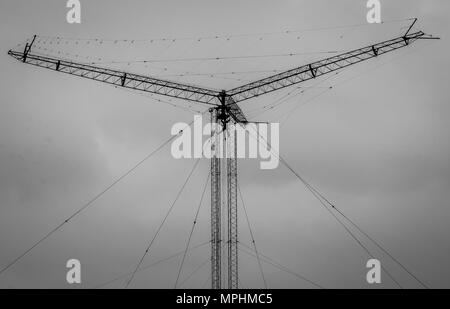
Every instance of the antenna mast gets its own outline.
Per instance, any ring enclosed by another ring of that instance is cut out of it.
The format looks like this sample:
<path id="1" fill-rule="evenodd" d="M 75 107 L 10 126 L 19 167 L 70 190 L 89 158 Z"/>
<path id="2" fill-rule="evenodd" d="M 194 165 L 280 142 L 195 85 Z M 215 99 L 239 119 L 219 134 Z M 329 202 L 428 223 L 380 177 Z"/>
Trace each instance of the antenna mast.
<path id="1" fill-rule="evenodd" d="M 230 124 L 247 124 L 248 122 L 238 103 L 253 98 L 322 76 L 371 59 L 410 45 L 414 42 L 421 39 L 439 39 L 425 34 L 421 31 L 410 33 L 417 20 L 416 18 L 404 35 L 387 41 L 381 42 L 298 67 L 227 91 L 218 92 L 207 88 L 192 86 L 146 76 L 104 68 L 54 57 L 32 54 L 31 50 L 36 37 L 35 35 L 31 43 L 27 43 L 23 52 L 10 50 L 7 54 L 24 63 L 125 88 L 191 101 L 211 106 L 210 113 L 212 126 L 211 135 L 211 148 L 212 154 L 210 170 L 211 174 L 211 273 L 212 289 L 219 289 L 223 288 L 234 289 L 238 288 L 238 257 L 237 168 L 237 135 L 235 130 L 230 130 Z"/>

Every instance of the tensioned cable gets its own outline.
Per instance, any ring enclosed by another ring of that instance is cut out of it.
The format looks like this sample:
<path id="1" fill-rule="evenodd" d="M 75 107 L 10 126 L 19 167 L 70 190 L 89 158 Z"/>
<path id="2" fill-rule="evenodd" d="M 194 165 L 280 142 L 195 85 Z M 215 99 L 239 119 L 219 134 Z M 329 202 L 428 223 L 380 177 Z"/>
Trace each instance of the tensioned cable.
<path id="1" fill-rule="evenodd" d="M 323 201 L 316 195 L 308 184 L 300 177 L 301 181 L 305 183 L 304 184 L 313 194 L 321 203 L 335 218 L 347 231 L 350 235 L 369 255 L 373 257 L 369 250 L 364 246 L 361 242 L 347 227 L 344 223 L 335 216 L 326 205 L 323 205 Z M 384 249 L 380 249 L 393 259 L 392 260 L 398 264 L 409 274 L 421 284 L 422 286 L 427 287 L 427 286 L 402 264 L 390 254 L 387 250 L 383 248 Z M 360 232 L 362 233 L 378 247 L 382 248 L 382 246 L 366 233 L 361 229 Z M 383 267 L 382 268 L 391 279 L 401 288 L 403 288 L 394 277 Z M 371 69 L 374 70 L 391 62 L 397 59 L 400 56 L 397 56 L 390 60 L 379 65 Z M 312 98 L 303 104 L 300 106 L 302 106 L 315 99 L 319 96 L 323 95 L 327 91 L 324 91 L 317 96 Z M 352 79 L 358 77 L 359 75 L 346 80 L 338 85 L 340 85 L 347 82 Z M 288 163 L 278 155 L 282 163 L 286 165 Z M 292 168 L 288 167 L 298 178 L 299 176 Z M 354 222 L 347 219 L 353 226 Z M 416 51 L 406 53 L 407 55 L 411 54 Z M 332 86 L 328 89 L 334 89 Z M 359 74 L 361 75 L 365 73 Z"/>
<path id="2" fill-rule="evenodd" d="M 287 117 L 283 121 L 284 124 L 294 113 L 300 107 L 304 106 L 334 89 L 339 86 L 343 85 L 369 72 L 374 71 L 388 64 L 397 60 L 401 57 L 405 57 L 417 52 L 429 45 L 425 44 L 425 45 L 414 50 L 400 54 L 387 61 L 385 61 L 370 68 L 354 76 L 348 78 L 329 87 L 328 87 L 317 95 L 309 99 L 301 104 L 297 105 L 286 113 Z M 295 90 L 290 93 L 292 97 L 281 97 L 284 98 L 280 103 L 280 99 L 274 102 L 263 107 L 260 112 L 252 116 L 251 119 L 253 119 L 261 115 L 304 93 L 301 92 L 295 94 Z M 339 71 L 334 75 L 329 77 L 322 81 L 324 82 L 329 79 L 334 77 L 344 71 Z M 318 85 L 322 83 L 322 82 L 316 84 Z M 284 96 L 289 96 L 289 92 L 288 94 Z M 257 110 L 262 108 L 258 108 Z"/>
<path id="3" fill-rule="evenodd" d="M 206 265 L 210 262 L 210 257 L 209 257 L 203 262 L 191 273 L 179 284 L 180 287 L 184 285 L 191 277 L 199 271 Z M 225 242 L 222 242 L 221 247 L 225 247 Z M 202 286 L 203 287 L 206 283 Z"/>
<path id="4" fill-rule="evenodd" d="M 269 104 L 250 110 L 246 110 L 246 115 L 256 113 L 252 116 L 252 120 L 253 119 L 258 116 L 265 113 L 268 110 L 275 108 L 278 104 L 279 102 L 283 102 L 292 98 L 304 92 L 302 86 L 297 86 L 299 87 L 295 87 L 295 89 L 291 89 L 286 93 L 281 96 L 273 102 Z M 299 93 L 295 93 L 299 90 L 301 90 Z"/>
<path id="5" fill-rule="evenodd" d="M 189 247 L 193 233 L 195 229 L 197 222 L 201 206 L 202 206 L 203 200 L 207 187 L 210 178 L 210 174 L 209 172 L 202 192 L 202 193 L 196 212 L 193 223 L 187 242 L 184 254 L 183 255 L 182 261 L 181 261 L 178 273 L 174 288 L 176 289 L 178 284 L 178 283 L 181 273 Z"/>
<path id="6" fill-rule="evenodd" d="M 204 282 L 204 283 L 201 287 L 201 289 L 205 289 L 207 285 L 211 278 L 211 276 L 209 274 L 205 277 L 207 277 L 205 281 Z"/>
<path id="7" fill-rule="evenodd" d="M 222 76 L 212 74 L 210 75 L 197 75 L 196 78 L 199 79 L 208 79 L 227 80 L 236 81 L 240 82 L 244 82 L 248 83 L 252 81 L 253 80 L 248 79 L 238 78 Z M 189 77 L 192 75 L 178 75 L 175 77 L 180 77 L 176 80 L 181 80 L 181 78 L 185 77 Z M 155 77 L 161 78 L 157 75 L 152 75 Z"/>
<path id="8" fill-rule="evenodd" d="M 353 221 L 343 213 L 334 205 L 327 200 L 323 195 L 314 188 L 308 184 L 309 188 L 313 190 L 328 204 L 334 209 L 344 218 L 373 243 L 396 263 L 422 286 L 425 288 L 429 288 L 428 286 L 409 270 L 397 259 L 385 249 L 374 239 L 366 232 Z M 373 67 L 368 70 L 356 75 L 336 84 L 335 86 L 329 88 L 330 90 L 336 87 L 344 84 L 367 73 L 368 72 L 376 70 L 396 60 L 401 56 L 407 56 L 417 52 L 429 45 L 424 45 L 424 46 L 413 51 L 407 52 L 397 56 L 389 60 L 377 65 Z M 288 113 L 290 115 L 299 107 L 305 105 L 323 94 L 329 90 L 327 90 L 305 102 Z M 286 163 L 286 161 L 280 157 L 280 159 Z M 304 183 L 306 187 L 307 183 Z M 285 121 L 289 120 L 287 118 Z M 302 182 L 305 180 L 303 178 Z"/>
<path id="9" fill-rule="evenodd" d="M 344 223 L 331 212 L 329 208 L 324 205 L 321 199 L 325 200 L 328 204 L 345 218 L 349 222 L 355 227 L 385 253 L 423 286 L 429 288 L 402 264 L 396 259 L 386 250 L 377 242 L 364 231 L 344 214 L 326 199 L 321 194 L 294 171 L 287 163 L 284 159 L 280 157 L 282 163 L 296 175 L 321 203 L 335 218 L 347 231 L 358 244 L 365 250 L 367 254 L 373 258 L 373 256 L 369 250 L 362 243 L 347 227 Z M 396 279 L 385 269 L 383 269 L 394 282 L 401 288 L 403 288 Z M 388 63 L 386 62 L 375 68 L 377 68 Z M 255 252 L 257 252 L 256 249 L 255 247 Z M 260 262 L 258 258 L 259 264 Z M 332 89 L 332 87 L 329 88 Z M 242 194 L 241 197 L 242 200 Z"/>
<path id="10" fill-rule="evenodd" d="M 265 289 L 268 289 L 267 281 L 266 280 L 261 263 L 258 252 L 254 236 L 249 219 L 242 193 L 239 183 L 238 184 L 238 189 L 240 197 L 244 211 L 246 218 L 246 219 L 250 233 L 251 238 L 255 253 L 256 253 L 257 259 L 258 264 L 261 276 L 263 280 Z"/>
<path id="11" fill-rule="evenodd" d="M 365 236 L 398 265 L 413 278 L 423 287 L 429 289 L 429 287 L 421 280 L 408 269 L 397 259 L 378 242 L 373 238 L 358 225 L 346 215 L 312 186 L 308 184 L 310 188 L 316 192 L 327 204 L 335 210 L 361 233 Z M 397 60 L 400 56 L 404 57 L 412 54 L 426 47 L 427 45 L 422 47 L 395 57 L 376 66 L 364 72 L 345 80 L 342 82 L 336 84 L 338 85 L 342 85 L 348 82 L 365 74 L 369 71 L 377 70 L 383 66 Z M 292 111 L 288 114 L 292 116 Z"/>
<path id="12" fill-rule="evenodd" d="M 171 102 L 166 100 L 158 99 L 160 98 L 155 98 L 154 95 L 149 95 L 145 93 L 141 92 L 137 92 L 130 89 L 124 88 L 125 87 L 114 86 L 114 88 L 129 92 L 130 93 L 141 96 L 148 99 L 161 103 L 172 106 L 172 107 L 191 113 L 204 113 L 204 112 L 197 110 L 196 110 L 192 108 L 192 104 L 188 103 L 187 107 L 184 107 Z"/>
<path id="13" fill-rule="evenodd" d="M 160 264 L 160 263 L 171 260 L 184 254 L 185 250 L 183 248 L 183 250 L 165 258 L 161 259 L 146 266 L 140 268 L 138 271 L 139 272 L 143 271 Z M 98 289 L 117 281 L 127 277 L 133 273 L 131 272 L 124 274 L 108 281 L 102 284 L 93 287 L 93 289 Z M 210 243 L 211 243 L 211 241 L 207 241 L 192 247 L 188 250 L 189 252 L 193 251 Z"/>
<path id="14" fill-rule="evenodd" d="M 174 72 L 170 74 L 166 74 L 156 75 L 159 77 L 163 77 L 182 76 L 180 77 L 187 76 L 205 76 L 210 77 L 222 75 L 229 75 L 250 74 L 271 73 L 277 73 L 286 71 L 284 70 L 279 70 L 273 69 L 275 70 L 258 70 L 236 71 L 217 72 L 209 73 L 201 73 L 189 71 L 185 71 L 176 73 Z"/>
<path id="15" fill-rule="evenodd" d="M 357 243 L 371 258 L 376 258 L 370 251 L 344 223 L 332 212 L 330 208 L 326 206 L 326 205 L 317 193 L 317 191 L 296 172 L 289 165 L 280 155 L 280 161 L 297 177 L 322 205 L 336 220 L 348 233 Z M 381 266 L 381 267 L 386 273 L 394 282 L 398 286 L 403 289 L 402 285 L 396 280 L 393 276 L 385 267 Z"/>
<path id="16" fill-rule="evenodd" d="M 209 257 L 205 260 L 191 273 L 179 284 L 180 288 L 184 284 L 199 271 L 206 265 L 207 265 L 210 260 L 210 257 Z"/>
<path id="17" fill-rule="evenodd" d="M 94 62 L 88 61 L 90 57 L 83 57 L 77 54 L 64 53 L 57 53 L 59 54 L 54 56 L 64 61 L 71 62 L 78 61 L 79 58 L 83 58 L 86 60 L 80 60 L 80 63 L 84 65 L 90 65 L 101 64 L 101 63 L 105 64 L 110 63 L 108 64 L 118 63 L 116 64 L 123 63 L 127 63 L 129 64 L 133 62 Z M 244 79 L 213 76 L 211 77 L 215 78 L 233 80 L 237 81 L 246 82 L 250 82 L 250 80 L 244 80 Z M 171 105 L 176 108 L 185 109 L 177 105 L 161 99 L 153 99 L 159 102 Z M 45 57 L 54 57 L 50 55 L 45 53 L 33 51 L 33 55 Z M 66 55 L 64 56 L 71 55 L 77 59 L 73 59 L 66 57 L 61 57 L 62 54 Z M 149 74 L 155 78 L 160 78 L 160 74 Z M 112 69 L 105 66 L 100 67 L 107 70 Z M 192 84 L 186 84 L 184 81 L 184 84 L 192 86 L 197 86 Z M 213 105 L 215 104 L 209 103 L 201 103 L 204 104 Z M 57 52 L 53 50 L 48 50 L 48 51 L 53 52 Z M 198 61 L 204 61 L 199 58 L 198 57 Z M 117 88 L 117 85 L 111 85 Z M 38 47 L 34 47 L 37 49 L 41 49 Z M 121 89 L 127 89 L 122 87 L 121 87 Z M 162 68 L 164 70 L 168 68 Z M 215 89 L 218 91 L 220 89 Z M 48 49 L 42 49 L 46 50 Z"/>
<path id="18" fill-rule="evenodd" d="M 357 224 L 344 214 L 334 205 L 330 203 L 327 199 L 324 200 L 332 206 L 333 210 L 334 209 L 349 222 L 358 230 L 370 240 L 381 250 L 387 255 L 405 271 L 425 288 L 430 290 L 430 287 L 428 286 L 409 270 L 397 259 L 390 253 L 385 249 L 375 240 L 370 236 L 369 237 L 368 233 L 363 230 Z"/>
<path id="19" fill-rule="evenodd" d="M 238 281 L 240 289 L 246 289 L 246 288 L 242 283 L 241 277 L 238 277 Z"/>
<path id="20" fill-rule="evenodd" d="M 333 89 L 333 86 L 330 86 L 328 87 L 317 94 L 311 97 L 305 101 L 300 104 L 296 105 L 294 109 L 293 109 L 294 111 L 303 106 L 307 105 L 307 104 L 312 102 L 322 96 L 329 92 Z M 282 127 L 289 118 L 290 117 L 288 113 L 287 115 L 286 113 L 287 117 L 281 121 L 280 122 L 280 127 Z"/>
<path id="21" fill-rule="evenodd" d="M 125 288 L 128 288 L 134 278 L 136 273 L 141 265 L 144 259 L 147 255 L 153 244 L 159 233 L 173 209 L 176 203 L 180 197 L 191 177 L 193 173 L 198 165 L 201 159 L 197 159 L 195 163 L 182 186 L 178 192 L 176 197 L 172 203 L 165 216 L 159 226 L 157 230 L 152 239 L 146 248 L 135 269 L 133 272 L 131 277 L 126 284 Z"/>
<path id="22" fill-rule="evenodd" d="M 26 44 L 32 43 L 30 42 L 34 39 L 32 37 L 27 39 L 26 40 L 24 43 L 19 43 L 11 49 L 15 49 L 22 46 L 26 46 Z"/>
<path id="23" fill-rule="evenodd" d="M 285 53 L 281 54 L 254 55 L 230 56 L 207 57 L 189 58 L 158 59 L 142 60 L 118 61 L 108 61 L 90 62 L 90 64 L 113 64 L 136 63 L 156 63 L 179 62 L 184 62 L 207 61 L 234 60 L 239 59 L 269 58 L 276 57 L 289 57 L 305 55 L 322 54 L 333 54 L 347 52 L 346 50 L 334 50 L 330 51 L 306 52 Z"/>
<path id="24" fill-rule="evenodd" d="M 175 107 L 183 109 L 183 108 L 167 101 L 166 101 L 159 99 L 155 99 L 156 101 L 174 106 Z M 59 59 L 72 63 L 73 62 L 78 60 L 76 59 L 71 59 L 66 57 L 62 57 L 58 55 Z M 86 60 L 80 60 L 80 63 L 84 65 L 92 65 L 97 63 L 86 61 L 89 57 L 87 57 Z M 49 55 L 44 53 L 33 51 L 33 55 L 45 57 L 49 57 Z M 79 57 L 81 56 L 77 54 L 71 54 L 76 58 L 82 58 L 84 57 Z M 159 78 L 159 74 L 150 74 L 155 78 Z M 112 68 L 107 68 L 106 66 L 102 66 L 102 69 L 106 69 L 107 70 Z M 192 86 L 197 86 L 193 84 L 188 84 L 184 83 L 184 84 Z M 213 105 L 215 104 L 209 103 L 201 103 L 204 104 Z M 246 80 L 240 79 L 240 81 L 249 82 Z M 41 49 L 38 47 L 36 47 L 36 49 Z M 63 53 L 66 55 L 69 53 Z M 111 85 L 117 87 L 119 86 L 113 85 Z M 127 89 L 122 87 L 121 89 Z M 219 91 L 219 88 L 215 90 Z M 232 80 L 238 80 L 236 79 L 232 78 L 234 79 Z M 223 78 L 226 79 L 230 79 L 228 78 Z M 107 63 L 109 62 L 105 62 L 103 63 Z M 125 63 L 127 62 L 122 62 Z"/>
<path id="25" fill-rule="evenodd" d="M 204 262 L 203 262 L 191 273 L 179 284 L 180 287 L 184 285 L 191 277 L 199 271 L 206 265 L 207 265 L 210 260 L 209 256 Z M 225 247 L 225 242 L 222 242 L 221 247 Z M 204 286 L 203 284 L 202 288 Z"/>
<path id="26" fill-rule="evenodd" d="M 374 67 L 367 70 L 362 73 L 344 80 L 344 81 L 328 87 L 323 91 L 317 95 L 309 99 L 301 104 L 296 106 L 286 114 L 288 115 L 284 122 L 287 121 L 294 111 L 303 106 L 307 104 L 328 92 L 332 90 L 336 87 L 346 83 L 358 77 L 378 68 L 391 62 L 395 60 L 396 58 L 390 60 L 386 62 Z M 285 96 L 287 96 L 292 93 L 291 97 L 287 97 L 280 102 L 275 102 L 264 107 L 265 110 L 261 111 L 261 113 L 257 114 L 252 118 L 257 117 L 276 107 L 277 107 L 290 100 L 305 92 L 296 93 L 296 95 L 293 91 Z M 316 84 L 319 85 L 327 81 L 332 78 L 334 78 L 343 71 L 342 70 L 337 72 L 331 76 Z M 417 50 L 413 51 L 417 53 Z M 403 54 L 399 55 L 403 57 Z"/>
<path id="27" fill-rule="evenodd" d="M 409 270 L 397 259 L 385 249 L 373 238 L 365 231 L 338 208 L 332 203 L 321 193 L 311 185 L 308 183 L 304 183 L 307 184 L 311 190 L 312 190 L 324 201 L 333 209 L 337 212 L 353 226 L 387 255 L 396 263 L 406 272 L 425 288 L 428 289 L 430 288 Z"/>
<path id="28" fill-rule="evenodd" d="M 148 40 L 126 39 L 122 40 L 114 39 L 88 38 L 67 38 L 60 36 L 46 36 L 38 35 L 36 44 L 50 44 L 61 45 L 68 44 L 69 40 L 76 41 L 76 45 L 80 41 L 86 40 L 88 44 L 90 41 L 94 41 L 97 43 L 102 44 L 109 41 L 116 43 L 121 42 L 129 43 L 133 44 L 139 42 L 144 42 L 148 41 L 152 43 L 159 40 L 157 39 Z M 208 38 L 213 39 L 217 39 L 221 37 L 227 38 L 227 40 L 234 36 L 241 36 L 256 35 L 260 36 L 264 35 L 285 34 L 292 34 L 305 32 L 312 31 L 319 31 L 333 29 L 339 29 L 359 27 L 364 26 L 368 26 L 368 24 L 354 24 L 356 25 L 337 26 L 314 28 L 299 30 L 289 30 L 269 33 L 253 34 L 224 35 L 220 36 L 216 35 L 197 38 L 193 37 L 189 39 L 194 39 L 198 41 Z M 169 43 L 169 48 L 178 38 L 162 38 L 161 41 Z M 411 18 L 407 19 L 403 19 L 395 20 L 383 21 L 382 24 L 401 22 L 411 20 Z M 101 57 L 97 61 L 104 61 Z M 69 54 L 66 52 L 61 52 L 64 54 Z M 128 62 L 122 62 L 125 63 L 130 63 Z M 87 58 L 92 58 L 88 56 Z"/>
<path id="29" fill-rule="evenodd" d="M 100 43 L 101 42 L 110 42 L 117 43 L 121 42 L 133 44 L 139 42 L 148 42 L 150 43 L 162 41 L 162 42 L 188 40 L 194 40 L 198 41 L 216 39 L 230 39 L 236 37 L 249 37 L 253 36 L 258 37 L 285 34 L 289 34 L 309 32 L 325 31 L 327 30 L 344 29 L 362 27 L 369 27 L 378 26 L 381 24 L 374 24 L 362 23 L 360 24 L 356 24 L 337 26 L 331 26 L 300 29 L 292 29 L 283 31 L 252 33 L 241 33 L 223 34 L 200 36 L 178 37 L 165 37 L 141 39 L 122 39 L 100 38 L 101 37 L 93 38 L 88 38 L 66 37 L 60 36 L 40 35 L 36 36 L 42 40 L 78 41 L 91 41 Z M 412 18 L 407 18 L 405 19 L 385 20 L 380 23 L 383 24 L 397 23 L 412 20 Z"/>
<path id="30" fill-rule="evenodd" d="M 331 86 L 316 96 L 299 105 L 295 106 L 294 108 L 290 110 L 286 113 L 286 117 L 283 121 L 284 124 L 295 112 L 299 108 L 304 106 L 313 101 L 319 97 L 333 90 L 337 88 L 335 87 L 341 86 L 353 80 L 362 76 L 363 75 L 376 70 L 403 57 L 409 56 L 432 44 L 433 43 L 429 43 L 422 46 L 413 50 L 400 54 L 394 57 L 389 60 L 376 65 L 354 76 L 348 78 Z"/>
<path id="31" fill-rule="evenodd" d="M 307 89 L 306 89 L 302 87 L 297 87 L 296 89 L 292 90 L 274 102 L 265 106 L 263 106 L 261 111 L 252 116 L 252 120 L 253 119 L 260 116 L 273 109 L 303 94 L 310 89 L 315 89 L 320 85 L 335 77 L 341 73 L 343 71 L 338 71 L 319 82 L 315 84 L 316 85 L 311 87 Z M 308 100 L 308 102 L 311 101 L 320 96 L 331 89 L 333 87 L 325 87 L 325 90 L 324 90 L 318 95 Z M 297 90 L 301 90 L 301 91 L 296 93 Z M 306 102 L 302 104 L 302 105 L 306 104 Z"/>
<path id="32" fill-rule="evenodd" d="M 29 253 L 35 248 L 68 223 L 73 219 L 92 205 L 92 204 L 109 191 L 116 185 L 132 173 L 139 167 L 154 155 L 162 149 L 181 134 L 183 133 L 182 129 L 177 135 L 173 135 L 148 155 L 136 164 L 130 169 L 125 173 L 114 181 L 107 187 L 76 211 L 65 220 L 58 225 L 50 231 L 43 237 L 24 252 L 0 270 L 0 276 L 6 271 L 13 266 Z M 193 120 L 187 127 L 191 126 L 194 122 Z"/>
<path id="33" fill-rule="evenodd" d="M 372 258 L 374 258 L 374 256 L 370 251 L 357 237 L 345 224 L 342 220 L 341 220 L 329 209 L 313 187 L 293 169 L 281 155 L 274 150 L 265 138 L 261 136 L 261 137 L 267 144 L 270 148 L 270 151 L 278 157 L 281 163 L 285 165 L 305 186 L 321 204 L 335 219 L 347 232 L 356 243 Z M 381 267 L 396 285 L 402 289 L 404 288 L 402 286 L 393 276 L 385 267 L 381 266 Z M 254 138 L 253 134 L 249 134 Z M 258 138 L 256 142 L 259 142 Z"/>
<path id="34" fill-rule="evenodd" d="M 276 268 L 292 275 L 304 281 L 309 283 L 314 286 L 321 289 L 325 289 L 324 287 L 313 281 L 293 271 L 279 263 L 259 253 L 259 254 L 262 259 L 262 261 L 266 263 L 271 265 Z M 249 251 L 239 248 L 239 250 L 255 258 L 256 258 L 256 256 L 252 251 L 251 247 L 246 245 L 241 242 L 238 243 L 245 248 L 247 248 Z"/>

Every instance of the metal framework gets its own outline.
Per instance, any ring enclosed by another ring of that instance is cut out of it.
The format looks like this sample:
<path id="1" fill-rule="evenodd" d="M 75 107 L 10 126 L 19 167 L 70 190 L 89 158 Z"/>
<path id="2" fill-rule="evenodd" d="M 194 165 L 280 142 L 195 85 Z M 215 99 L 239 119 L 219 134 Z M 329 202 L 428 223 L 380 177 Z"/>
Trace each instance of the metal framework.
<path id="1" fill-rule="evenodd" d="M 211 238 L 211 273 L 212 289 L 220 289 L 222 280 L 221 271 L 222 267 L 221 254 L 222 243 L 221 232 L 221 212 L 222 206 L 221 191 L 221 161 L 219 154 L 221 147 L 220 133 L 217 127 L 212 126 L 211 137 L 211 149 L 212 153 L 211 162 Z M 211 109 L 211 123 L 218 123 L 217 118 L 217 109 Z"/>
<path id="2" fill-rule="evenodd" d="M 227 245 L 228 250 L 227 254 L 228 262 L 228 271 L 227 275 L 228 277 L 228 289 L 238 289 L 238 224 L 237 203 L 237 134 L 236 130 L 229 130 L 227 137 L 227 156 L 226 160 L 227 164 L 227 227 L 228 234 Z"/>
<path id="3" fill-rule="evenodd" d="M 238 103 L 253 98 L 296 84 L 317 78 L 321 76 L 382 55 L 410 45 L 420 39 L 439 39 L 425 35 L 422 31 L 409 34 L 417 18 L 403 36 L 361 48 L 308 64 L 226 91 L 218 91 L 196 86 L 183 84 L 141 75 L 109 69 L 48 56 L 44 56 L 30 53 L 36 36 L 30 44 L 27 43 L 23 51 L 8 51 L 9 55 L 24 63 L 117 86 L 195 102 L 210 105 L 211 123 L 220 124 L 221 128 L 212 126 L 211 139 L 212 156 L 211 161 L 211 267 L 212 289 L 218 289 L 226 287 L 231 289 L 238 288 L 238 258 L 237 245 L 238 241 L 237 186 L 237 136 L 235 130 L 228 130 L 227 123 L 244 124 L 248 122 Z M 222 252 L 224 241 L 227 245 L 226 250 Z M 222 161 L 224 152 L 228 156 Z M 223 254 L 227 255 L 226 259 Z"/>
<path id="4" fill-rule="evenodd" d="M 43 56 L 30 54 L 26 52 L 9 51 L 8 54 L 20 61 L 32 65 L 57 71 L 63 73 L 98 81 L 117 86 L 156 94 L 205 104 L 214 105 L 218 105 L 218 92 L 204 88 L 158 79 L 141 75 L 114 70 L 65 60 Z"/>
<path id="5" fill-rule="evenodd" d="M 415 33 L 407 35 L 351 51 L 302 66 L 282 73 L 271 76 L 266 78 L 228 91 L 228 95 L 232 97 L 236 103 L 249 99 L 296 84 L 317 78 L 319 77 L 358 63 L 393 51 L 406 46 L 423 37 L 426 34 L 420 31 Z"/>

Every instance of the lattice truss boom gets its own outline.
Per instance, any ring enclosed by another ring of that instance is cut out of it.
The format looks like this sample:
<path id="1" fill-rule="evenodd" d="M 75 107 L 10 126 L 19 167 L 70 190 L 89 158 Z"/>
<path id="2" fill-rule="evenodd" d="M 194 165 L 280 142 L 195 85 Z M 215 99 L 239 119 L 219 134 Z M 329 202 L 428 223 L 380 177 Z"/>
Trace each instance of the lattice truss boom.
<path id="1" fill-rule="evenodd" d="M 226 91 L 219 91 L 202 87 L 194 86 L 127 72 L 123 72 L 97 66 L 64 60 L 59 58 L 37 55 L 31 53 L 32 44 L 26 46 L 24 51 L 16 51 L 10 50 L 8 54 L 18 60 L 28 64 L 114 85 L 127 88 L 214 106 L 224 105 L 221 98 L 226 97 L 225 103 L 228 107 L 228 112 L 235 122 L 242 123 L 248 122 L 238 103 L 268 93 L 322 76 L 347 67 L 405 47 L 419 39 L 426 38 L 423 31 L 413 33 L 351 51 L 292 69 L 233 89 Z"/>

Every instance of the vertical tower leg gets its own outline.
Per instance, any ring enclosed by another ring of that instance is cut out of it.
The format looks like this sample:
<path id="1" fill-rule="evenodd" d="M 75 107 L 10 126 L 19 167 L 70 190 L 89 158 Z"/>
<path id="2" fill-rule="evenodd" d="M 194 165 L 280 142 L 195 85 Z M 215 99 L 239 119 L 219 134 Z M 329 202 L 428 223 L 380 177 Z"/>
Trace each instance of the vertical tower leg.
<path id="1" fill-rule="evenodd" d="M 212 289 L 220 289 L 221 287 L 221 241 L 221 160 L 218 156 L 218 152 L 220 148 L 220 137 L 217 131 L 217 127 L 212 126 L 211 135 L 211 153 L 213 154 L 211 158 L 211 275 Z M 213 109 L 211 112 L 211 124 L 217 124 L 217 110 Z"/>
<path id="2" fill-rule="evenodd" d="M 212 277 L 212 289 L 218 289 L 223 288 L 234 289 L 238 289 L 238 253 L 237 249 L 238 242 L 237 187 L 237 134 L 235 125 L 228 125 L 229 121 L 233 122 L 230 116 L 230 109 L 226 104 L 226 95 L 224 91 L 219 98 L 222 104 L 220 107 L 211 110 L 211 123 L 216 124 L 212 129 L 211 136 L 212 157 L 211 162 L 211 230 L 212 242 L 211 255 Z M 221 246 L 225 240 L 226 246 Z M 224 173 L 220 173 L 223 169 Z"/>
<path id="3" fill-rule="evenodd" d="M 228 289 L 238 289 L 238 254 L 237 247 L 238 243 L 237 200 L 237 132 L 229 127 L 228 131 L 227 148 L 227 224 L 228 234 L 227 245 L 228 249 L 227 252 L 228 264 L 227 262 L 228 270 L 227 274 L 228 280 Z"/>
<path id="4" fill-rule="evenodd" d="M 222 228 L 221 232 L 222 238 L 222 247 L 221 245 L 222 253 L 222 257 L 221 255 L 222 263 L 222 287 L 227 289 L 228 285 L 228 252 L 227 248 L 228 240 L 228 213 L 227 209 L 228 193 L 228 187 L 227 158 L 227 142 L 228 138 L 225 125 L 223 124 L 222 125 L 224 128 L 221 129 L 224 130 L 221 137 L 222 144 L 224 147 L 223 151 L 222 166 L 221 185 L 222 195 L 221 216 Z"/>

